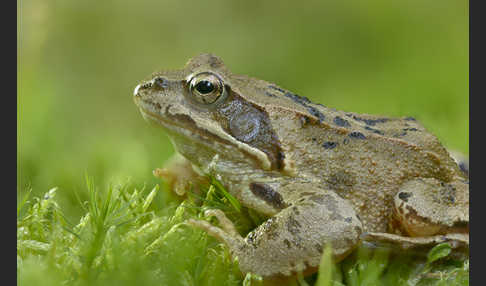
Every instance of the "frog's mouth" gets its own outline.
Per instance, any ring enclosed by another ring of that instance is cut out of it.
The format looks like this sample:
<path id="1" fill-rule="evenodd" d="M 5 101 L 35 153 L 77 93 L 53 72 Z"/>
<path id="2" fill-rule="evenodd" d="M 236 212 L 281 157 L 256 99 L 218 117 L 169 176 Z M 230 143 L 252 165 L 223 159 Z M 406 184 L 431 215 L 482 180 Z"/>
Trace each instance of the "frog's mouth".
<path id="1" fill-rule="evenodd" d="M 202 141 L 211 146 L 216 142 L 226 145 L 234 145 L 229 141 L 215 135 L 205 129 L 199 127 L 195 121 L 190 116 L 183 114 L 171 114 L 169 111 L 171 104 L 166 107 L 164 112 L 153 112 L 145 108 L 141 105 L 139 105 L 140 113 L 141 111 L 143 117 L 147 120 L 162 126 L 170 134 L 181 135 L 190 139 L 191 140 L 197 140 Z M 154 104 L 148 103 L 152 106 Z"/>
<path id="2" fill-rule="evenodd" d="M 136 103 L 142 115 L 146 120 L 164 128 L 166 130 L 170 137 L 183 137 L 187 139 L 187 141 L 203 144 L 217 153 L 239 150 L 246 154 L 246 157 L 250 157 L 264 169 L 269 169 L 271 164 L 266 155 L 266 154 L 258 150 L 248 150 L 248 147 L 244 144 L 237 141 L 232 142 L 230 139 L 223 138 L 204 128 L 199 127 L 194 119 L 185 114 L 176 113 L 174 114 L 168 111 L 172 105 L 167 105 L 164 111 L 159 104 L 154 104 L 153 102 L 142 100 L 136 100 Z"/>

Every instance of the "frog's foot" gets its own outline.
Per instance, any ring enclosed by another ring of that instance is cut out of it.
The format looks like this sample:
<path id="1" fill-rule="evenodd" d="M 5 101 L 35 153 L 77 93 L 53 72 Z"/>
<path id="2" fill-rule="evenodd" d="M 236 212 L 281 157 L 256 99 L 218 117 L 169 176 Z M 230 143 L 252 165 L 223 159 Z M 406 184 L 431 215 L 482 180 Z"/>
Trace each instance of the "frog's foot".
<path id="1" fill-rule="evenodd" d="M 158 168 L 153 171 L 154 176 L 164 179 L 168 184 L 169 188 L 174 191 L 177 195 L 182 196 L 192 187 L 194 191 L 199 192 L 199 186 L 208 182 L 208 179 L 204 176 L 199 175 L 198 173 L 194 171 L 190 162 L 180 155 L 177 154 L 170 159 L 165 168 Z"/>
<path id="2" fill-rule="evenodd" d="M 316 192 L 307 192 L 307 195 L 299 197 L 297 201 L 290 206 L 282 210 L 252 231 L 244 238 L 239 235 L 230 221 L 219 211 L 214 211 L 207 214 L 217 216 L 222 228 L 211 225 L 208 221 L 194 220 L 188 220 L 189 224 L 202 229 L 227 244 L 233 257 L 237 257 L 240 269 L 244 273 L 254 273 L 272 279 L 292 275 L 298 272 L 309 273 L 316 270 L 319 264 L 324 247 L 328 242 L 332 246 L 335 259 L 339 260 L 343 258 L 357 246 L 362 227 L 351 205 L 332 191 L 316 190 Z M 308 186 L 307 190 L 312 190 L 312 186 Z"/>
<path id="3" fill-rule="evenodd" d="M 207 221 L 203 220 L 188 219 L 187 223 L 195 227 L 203 230 L 220 241 L 228 245 L 230 249 L 237 249 L 244 245 L 243 237 L 240 236 L 233 224 L 220 209 L 213 209 L 205 211 L 205 216 L 215 216 L 218 220 L 222 228 L 214 226 Z"/>
<path id="4" fill-rule="evenodd" d="M 233 223 L 228 219 L 224 213 L 224 212 L 219 209 L 212 209 L 205 211 L 204 216 L 209 217 L 213 216 L 217 218 L 224 232 L 231 236 L 239 236 L 239 234 L 236 229 Z M 193 222 L 202 222 L 206 223 L 206 221 L 197 220 L 193 220 L 190 223 L 194 225 Z M 217 228 L 210 224 L 211 228 Z M 204 230 L 209 230 L 205 226 Z"/>
<path id="5" fill-rule="evenodd" d="M 422 247 L 429 247 L 433 246 L 437 244 L 447 242 L 453 249 L 460 248 L 467 248 L 469 245 L 469 235 L 464 233 L 453 233 L 441 235 L 437 235 L 425 237 L 407 237 L 394 234 L 386 233 L 376 233 L 372 232 L 370 233 L 364 233 L 361 237 L 362 241 L 368 242 L 375 245 L 378 244 L 383 244 L 388 245 L 397 246 L 403 249 L 410 249 Z"/>

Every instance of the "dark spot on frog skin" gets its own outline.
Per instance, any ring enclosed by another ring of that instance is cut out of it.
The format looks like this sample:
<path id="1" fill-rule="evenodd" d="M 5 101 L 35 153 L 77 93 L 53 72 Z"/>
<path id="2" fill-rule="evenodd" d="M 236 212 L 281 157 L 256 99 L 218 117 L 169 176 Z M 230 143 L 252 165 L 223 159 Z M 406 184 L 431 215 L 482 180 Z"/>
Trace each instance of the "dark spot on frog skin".
<path id="1" fill-rule="evenodd" d="M 142 89 L 147 89 L 152 87 L 153 86 L 153 82 L 151 81 L 143 83 L 140 87 Z"/>
<path id="2" fill-rule="evenodd" d="M 352 217 L 346 217 L 344 220 L 345 222 L 350 223 L 352 222 Z"/>
<path id="3" fill-rule="evenodd" d="M 400 192 L 398 195 L 399 199 L 400 199 L 405 202 L 408 202 L 408 198 L 412 196 L 412 194 L 407 192 Z"/>
<path id="4" fill-rule="evenodd" d="M 314 192 L 304 192 L 300 193 L 300 196 L 302 197 L 317 194 Z"/>
<path id="5" fill-rule="evenodd" d="M 277 153 L 277 158 L 276 165 L 277 169 L 279 169 L 280 170 L 284 168 L 284 163 L 285 155 L 280 149 Z"/>
<path id="6" fill-rule="evenodd" d="M 276 209 L 283 209 L 283 208 L 287 207 L 287 205 L 283 200 L 282 196 L 272 188 L 269 185 L 261 183 L 256 183 L 252 182 L 254 183 L 250 183 L 249 187 L 252 193 L 259 198 L 263 200 L 270 205 Z"/>
<path id="7" fill-rule="evenodd" d="M 300 233 L 300 229 L 301 225 L 300 224 L 293 216 L 294 215 L 290 215 L 287 219 L 286 224 L 288 230 L 291 234 L 295 235 Z"/>
<path id="8" fill-rule="evenodd" d="M 293 100 L 293 101 L 306 107 L 308 103 L 309 105 L 311 102 L 307 97 L 301 96 L 298 95 L 290 92 L 285 92 L 284 95 L 285 96 Z"/>
<path id="9" fill-rule="evenodd" d="M 214 56 L 210 56 L 208 60 L 209 64 L 212 68 L 217 68 L 223 66 L 223 65 L 222 61 L 218 58 Z"/>
<path id="10" fill-rule="evenodd" d="M 305 248 L 305 247 L 302 242 L 303 242 L 303 240 L 300 236 L 296 234 L 296 236 L 295 234 L 292 240 L 293 245 L 298 248 L 304 250 Z"/>
<path id="11" fill-rule="evenodd" d="M 338 145 L 338 143 L 337 142 L 333 142 L 327 141 L 329 142 L 325 142 L 321 145 L 326 149 L 333 149 L 337 147 Z"/>
<path id="12" fill-rule="evenodd" d="M 154 86 L 164 89 L 167 88 L 169 84 L 167 79 L 160 77 L 156 77 L 154 80 Z"/>
<path id="13" fill-rule="evenodd" d="M 440 197 L 447 203 L 455 203 L 456 189 L 453 185 L 447 183 L 441 182 Z"/>
<path id="14" fill-rule="evenodd" d="M 415 121 L 417 120 L 413 117 L 405 117 L 404 120 L 411 121 Z"/>
<path id="15" fill-rule="evenodd" d="M 360 132 L 356 131 L 352 131 L 354 132 L 349 133 L 349 135 L 348 135 L 350 138 L 359 139 L 361 140 L 366 139 L 365 135 Z"/>
<path id="16" fill-rule="evenodd" d="M 343 145 L 347 145 L 349 143 L 349 139 L 345 138 L 343 141 Z"/>
<path id="17" fill-rule="evenodd" d="M 319 119 L 319 122 L 321 122 L 325 120 L 325 118 L 324 114 L 323 114 L 315 108 L 311 106 L 306 106 L 306 107 L 310 114 L 311 114 Z"/>
<path id="18" fill-rule="evenodd" d="M 404 128 L 403 131 L 418 131 L 418 129 L 416 128 Z"/>
<path id="19" fill-rule="evenodd" d="M 350 117 L 351 117 L 355 120 L 363 122 L 368 125 L 373 126 L 377 124 L 378 123 L 384 123 L 390 120 L 391 119 L 386 118 L 368 119 L 360 117 L 350 114 L 345 114 Z"/>
<path id="20" fill-rule="evenodd" d="M 313 142 L 317 141 L 317 138 L 313 137 L 314 138 L 311 138 Z"/>
<path id="21" fill-rule="evenodd" d="M 467 229 L 467 232 L 469 232 L 469 222 L 465 221 L 457 221 L 456 223 L 455 221 L 452 227 L 456 228 L 460 228 Z"/>
<path id="22" fill-rule="evenodd" d="M 287 247 L 289 249 L 292 247 L 290 241 L 288 239 L 284 239 L 283 241 L 284 243 Z"/>
<path id="23" fill-rule="evenodd" d="M 314 245 L 316 249 L 319 253 L 322 253 L 323 252 L 323 248 L 321 244 L 317 243 Z"/>
<path id="24" fill-rule="evenodd" d="M 284 90 L 280 88 L 274 86 L 270 86 L 268 87 L 279 91 L 285 94 L 283 95 L 289 98 L 296 103 L 297 103 L 305 107 L 310 114 L 318 118 L 319 122 L 325 121 L 325 117 L 323 113 L 322 113 L 317 109 L 309 105 L 313 103 L 306 97 L 298 95 Z"/>
<path id="25" fill-rule="evenodd" d="M 251 231 L 253 232 L 248 233 L 248 236 L 247 234 L 245 241 L 246 239 L 247 244 L 252 245 L 254 247 L 258 246 L 256 244 L 256 238 L 257 236 L 255 231 Z"/>
<path id="26" fill-rule="evenodd" d="M 161 111 L 161 107 L 160 103 L 156 102 L 155 103 L 152 101 L 143 99 L 141 100 L 145 103 L 144 104 L 151 106 L 158 111 Z M 168 106 L 171 107 L 171 105 Z M 167 107 L 166 110 L 168 109 Z"/>
<path id="27" fill-rule="evenodd" d="M 464 162 L 460 162 L 458 165 L 461 171 L 468 176 L 469 174 L 469 169 L 468 165 Z M 467 183 L 469 183 L 468 181 Z"/>
<path id="28" fill-rule="evenodd" d="M 384 135 L 384 132 L 370 127 L 369 126 L 365 126 L 365 129 L 370 131 L 376 134 L 383 135 Z"/>
<path id="29" fill-rule="evenodd" d="M 307 125 L 311 122 L 310 118 L 306 116 L 299 116 L 300 124 L 301 122 L 301 127 L 305 127 Z"/>
<path id="30" fill-rule="evenodd" d="M 277 96 L 269 92 L 265 92 L 265 96 L 266 95 L 270 97 L 277 97 Z"/>
<path id="31" fill-rule="evenodd" d="M 268 87 L 275 90 L 280 91 L 281 93 L 285 93 L 287 92 L 283 89 L 276 86 L 270 85 Z"/>
<path id="32" fill-rule="evenodd" d="M 279 235 L 279 230 L 278 232 L 279 227 L 278 223 L 277 223 L 275 218 L 270 218 L 260 227 L 262 228 L 261 232 L 266 234 L 267 238 L 270 239 L 274 239 L 278 237 Z"/>
<path id="33" fill-rule="evenodd" d="M 404 131 L 403 132 L 395 134 L 392 136 L 396 138 L 405 136 L 408 134 L 406 133 L 408 132 Z"/>
<path id="34" fill-rule="evenodd" d="M 336 116 L 333 121 L 336 125 L 343 127 L 349 127 L 350 125 L 348 121 L 338 116 Z"/>

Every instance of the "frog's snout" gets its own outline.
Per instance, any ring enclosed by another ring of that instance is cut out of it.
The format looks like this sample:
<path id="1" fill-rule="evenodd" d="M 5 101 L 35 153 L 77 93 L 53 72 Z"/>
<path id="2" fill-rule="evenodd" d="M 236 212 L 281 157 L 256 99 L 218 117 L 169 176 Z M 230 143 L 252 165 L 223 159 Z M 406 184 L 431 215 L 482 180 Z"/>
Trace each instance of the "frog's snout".
<path id="1" fill-rule="evenodd" d="M 134 97 L 140 97 L 139 93 L 138 92 L 139 90 L 142 86 L 142 84 L 138 84 L 135 88 L 133 94 Z"/>
<path id="2" fill-rule="evenodd" d="M 153 83 L 151 82 L 145 82 L 147 83 L 142 83 L 137 85 L 134 90 L 133 95 L 134 99 L 139 98 L 143 95 L 139 92 L 142 90 L 152 87 Z"/>

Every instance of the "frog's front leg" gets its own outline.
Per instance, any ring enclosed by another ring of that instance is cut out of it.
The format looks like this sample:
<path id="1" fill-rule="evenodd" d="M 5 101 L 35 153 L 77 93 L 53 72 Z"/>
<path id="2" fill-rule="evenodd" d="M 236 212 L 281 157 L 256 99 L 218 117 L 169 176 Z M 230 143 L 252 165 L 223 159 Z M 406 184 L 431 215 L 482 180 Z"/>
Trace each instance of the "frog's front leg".
<path id="1" fill-rule="evenodd" d="M 179 154 L 177 153 L 170 158 L 163 168 L 158 168 L 153 171 L 154 176 L 161 178 L 167 181 L 169 188 L 174 191 L 177 195 L 182 196 L 192 187 L 194 188 L 197 193 L 200 185 L 208 183 L 208 178 L 200 174 L 193 169 L 192 163 Z"/>
<path id="2" fill-rule="evenodd" d="M 210 213 L 218 217 L 221 228 L 212 225 L 206 221 L 190 219 L 188 223 L 202 229 L 219 239 L 228 245 L 233 256 L 237 256 L 241 271 L 245 273 L 251 272 L 266 277 L 274 277 L 284 275 L 290 275 L 294 272 L 308 270 L 318 266 L 325 245 L 330 243 L 332 247 L 334 256 L 338 260 L 342 259 L 357 246 L 362 229 L 362 225 L 350 204 L 330 190 L 323 190 L 309 184 L 304 190 L 302 195 L 295 196 L 296 199 L 285 208 L 252 231 L 244 238 L 237 233 L 231 223 L 222 212 Z"/>

